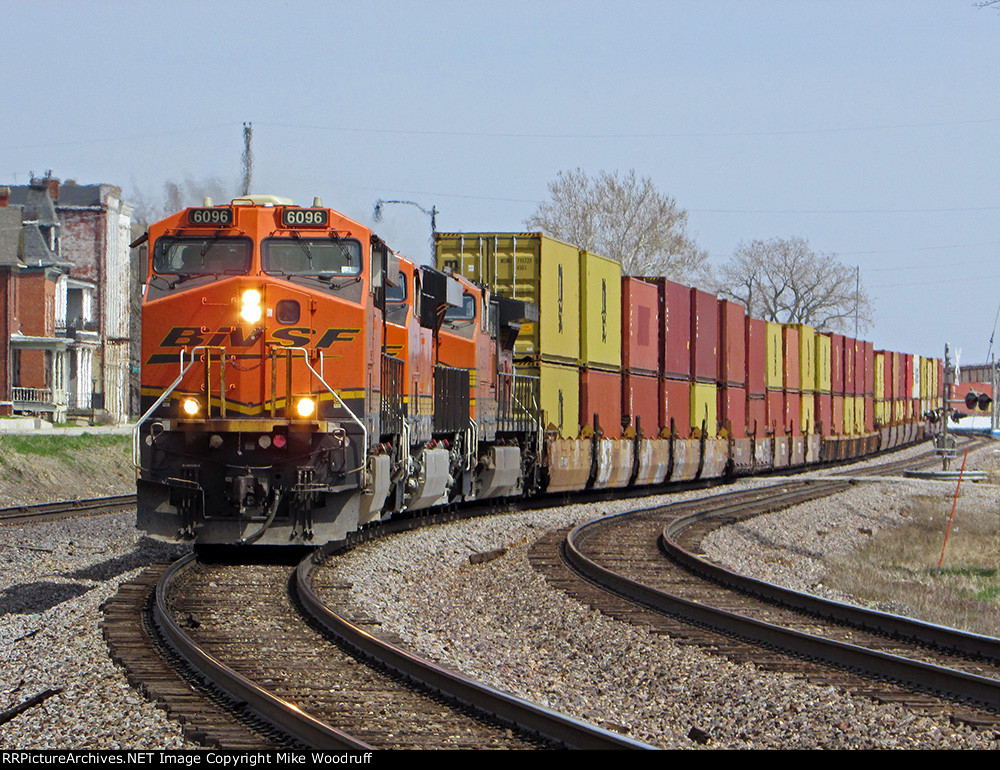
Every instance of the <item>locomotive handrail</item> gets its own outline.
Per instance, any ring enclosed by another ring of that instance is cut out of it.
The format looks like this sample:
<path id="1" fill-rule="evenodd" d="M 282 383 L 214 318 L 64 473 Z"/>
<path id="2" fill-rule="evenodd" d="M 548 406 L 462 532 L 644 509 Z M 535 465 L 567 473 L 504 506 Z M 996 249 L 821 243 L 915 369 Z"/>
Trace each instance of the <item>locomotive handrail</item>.
<path id="1" fill-rule="evenodd" d="M 173 391 L 180 383 L 196 361 L 194 352 L 206 346 L 199 346 L 192 349 L 190 362 L 184 367 L 184 348 L 180 352 L 181 372 L 170 386 L 169 385 L 150 408 L 139 418 L 133 430 L 133 464 L 136 471 L 140 470 L 140 447 L 139 430 L 142 425 Z"/>
<path id="2" fill-rule="evenodd" d="M 362 465 L 358 470 L 363 471 L 368 460 L 369 440 L 368 431 L 364 424 L 346 404 L 336 391 L 325 381 L 321 374 L 314 369 L 309 360 L 308 349 L 301 347 L 282 347 L 290 353 L 295 350 L 302 352 L 305 364 L 321 383 L 333 396 L 354 422 L 361 428 L 363 435 Z M 362 491 L 367 491 L 366 474 L 360 473 Z"/>

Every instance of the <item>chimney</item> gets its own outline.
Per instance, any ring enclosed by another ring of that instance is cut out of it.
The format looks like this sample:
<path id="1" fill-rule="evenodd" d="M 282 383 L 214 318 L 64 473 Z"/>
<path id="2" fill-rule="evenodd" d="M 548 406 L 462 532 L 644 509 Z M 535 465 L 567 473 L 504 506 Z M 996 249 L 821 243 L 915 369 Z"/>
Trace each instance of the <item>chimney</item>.
<path id="1" fill-rule="evenodd" d="M 42 181 L 48 189 L 49 195 L 54 203 L 58 200 L 59 189 L 60 183 L 58 178 L 52 177 L 51 170 L 47 170 L 45 178 Z"/>
<path id="2" fill-rule="evenodd" d="M 0 207 L 7 207 L 9 199 L 10 193 L 10 188 L 6 186 L 0 186 Z"/>

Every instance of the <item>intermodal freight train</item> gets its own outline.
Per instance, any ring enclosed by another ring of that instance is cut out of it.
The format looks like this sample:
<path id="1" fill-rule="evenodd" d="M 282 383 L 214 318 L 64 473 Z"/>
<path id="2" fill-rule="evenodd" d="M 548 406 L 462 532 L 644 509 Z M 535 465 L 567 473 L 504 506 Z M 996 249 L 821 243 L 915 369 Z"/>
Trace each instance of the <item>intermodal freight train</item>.
<path id="1" fill-rule="evenodd" d="M 272 196 L 246 196 L 226 204 L 189 208 L 152 225 L 144 238 L 147 270 L 142 303 L 142 417 L 134 435 L 139 527 L 154 536 L 207 544 L 310 544 L 342 539 L 350 532 L 398 513 L 458 502 L 600 488 L 643 486 L 762 472 L 858 457 L 918 440 L 935 430 L 943 386 L 941 361 L 873 349 L 871 342 L 748 318 L 741 306 L 663 279 L 622 278 L 618 263 L 536 233 L 436 234 L 437 266 L 421 266 L 396 254 L 368 228 L 315 201 L 309 208 Z"/>

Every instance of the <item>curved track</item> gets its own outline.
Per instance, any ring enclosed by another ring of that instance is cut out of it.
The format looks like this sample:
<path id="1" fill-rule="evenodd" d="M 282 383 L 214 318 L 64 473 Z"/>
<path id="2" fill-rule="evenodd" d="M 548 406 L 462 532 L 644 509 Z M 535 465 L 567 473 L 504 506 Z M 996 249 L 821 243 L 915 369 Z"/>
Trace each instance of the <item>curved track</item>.
<path id="1" fill-rule="evenodd" d="M 1000 641 L 832 602 L 738 576 L 695 556 L 702 534 L 715 527 L 843 490 L 845 482 L 832 478 L 824 481 L 794 482 L 767 489 L 735 493 L 619 515 L 578 527 L 561 543 L 554 536 L 542 540 L 533 549 L 532 559 L 558 586 L 615 616 L 637 617 L 666 633 L 719 648 L 734 658 L 801 673 L 866 692 L 880 699 L 903 701 L 920 708 L 957 714 L 954 704 L 926 697 L 926 692 L 994 711 L 1000 707 Z M 969 722 L 996 725 L 995 714 L 974 709 L 957 711 Z M 586 584 L 566 573 L 553 553 L 561 548 L 568 563 L 588 580 Z M 595 584 L 636 604 L 629 606 L 595 588 Z M 776 657 L 775 648 L 787 654 Z"/>

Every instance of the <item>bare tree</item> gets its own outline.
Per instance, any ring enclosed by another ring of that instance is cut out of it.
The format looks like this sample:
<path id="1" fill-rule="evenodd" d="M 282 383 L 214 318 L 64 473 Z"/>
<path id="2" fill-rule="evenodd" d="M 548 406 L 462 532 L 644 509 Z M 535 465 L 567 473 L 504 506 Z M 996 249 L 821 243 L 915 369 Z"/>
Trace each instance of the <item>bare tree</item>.
<path id="1" fill-rule="evenodd" d="M 198 181 L 189 176 L 182 181 L 168 180 L 164 182 L 161 203 L 155 203 L 152 198 L 139 191 L 133 181 L 133 190 L 127 197 L 134 208 L 133 215 L 134 220 L 146 224 L 158 220 L 189 206 L 201 205 L 205 197 L 211 197 L 216 204 L 226 204 L 237 195 L 235 184 L 226 182 L 218 177 L 207 177 Z"/>
<path id="2" fill-rule="evenodd" d="M 602 172 L 593 179 L 579 168 L 573 171 L 560 172 L 548 186 L 551 199 L 542 203 L 524 223 L 529 229 L 539 229 L 551 236 L 619 261 L 625 274 L 639 276 L 665 276 L 677 281 L 707 283 L 711 276 L 707 252 L 699 249 L 686 232 L 687 212 L 679 208 L 674 199 L 660 193 L 650 178 L 638 178 L 634 169 L 625 174 Z"/>
<path id="3" fill-rule="evenodd" d="M 803 323 L 824 331 L 842 331 L 853 334 L 856 317 L 859 330 L 872 324 L 873 305 L 860 282 L 855 269 L 839 261 L 835 254 L 823 254 L 812 251 L 807 241 L 797 236 L 787 240 L 776 238 L 766 241 L 756 240 L 740 243 L 731 260 L 720 269 L 719 294 L 733 299 L 744 305 L 752 316 L 783 323 Z"/>

